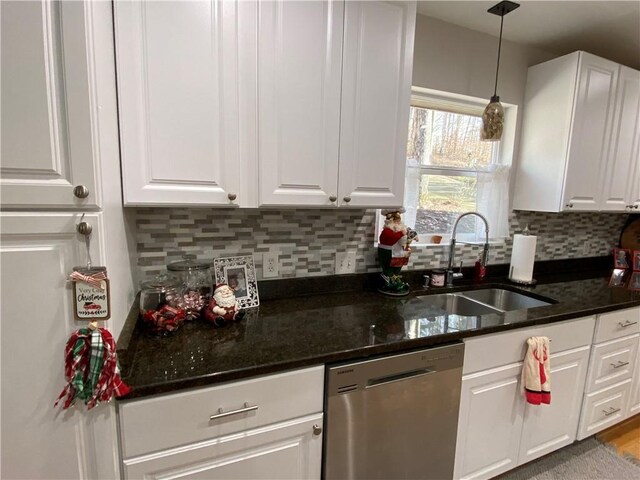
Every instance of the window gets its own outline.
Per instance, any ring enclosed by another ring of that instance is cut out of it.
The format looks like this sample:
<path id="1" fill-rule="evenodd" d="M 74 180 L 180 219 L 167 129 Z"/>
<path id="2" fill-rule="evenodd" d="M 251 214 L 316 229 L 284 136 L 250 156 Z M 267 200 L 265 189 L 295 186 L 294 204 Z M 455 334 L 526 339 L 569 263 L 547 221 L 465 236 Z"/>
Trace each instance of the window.
<path id="1" fill-rule="evenodd" d="M 492 239 L 508 235 L 508 192 L 509 166 L 503 164 L 501 142 L 480 142 L 481 115 L 487 100 L 458 96 L 422 89 L 414 89 L 410 111 L 407 150 L 407 166 L 405 186 L 405 223 L 417 231 L 422 245 L 432 243 L 433 236 L 449 237 L 456 219 L 464 212 L 478 211 L 488 217 Z M 464 241 L 484 241 L 484 225 L 475 215 L 464 218 L 458 226 L 457 239 Z M 511 118 L 511 123 L 515 125 L 515 119 Z M 505 130 L 505 138 L 510 135 Z M 512 144 L 507 137 L 507 144 Z"/>

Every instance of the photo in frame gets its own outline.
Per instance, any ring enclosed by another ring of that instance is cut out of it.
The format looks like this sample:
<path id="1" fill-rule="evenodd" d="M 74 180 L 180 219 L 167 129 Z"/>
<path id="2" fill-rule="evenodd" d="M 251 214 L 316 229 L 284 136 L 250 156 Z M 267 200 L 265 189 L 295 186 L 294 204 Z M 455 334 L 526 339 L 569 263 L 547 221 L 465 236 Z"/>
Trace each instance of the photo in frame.
<path id="1" fill-rule="evenodd" d="M 636 271 L 634 271 L 630 279 L 628 288 L 631 290 L 640 291 L 640 272 Z"/>
<path id="2" fill-rule="evenodd" d="M 225 257 L 214 259 L 214 271 L 216 284 L 226 283 L 234 292 L 240 308 L 250 308 L 259 306 L 259 299 L 255 267 L 253 256 L 247 255 L 248 256 Z"/>
<path id="3" fill-rule="evenodd" d="M 633 270 L 636 271 L 640 271 L 640 250 L 635 250 L 633 251 L 632 262 Z"/>
<path id="4" fill-rule="evenodd" d="M 614 269 L 625 269 L 630 268 L 631 264 L 631 250 L 627 249 L 618 248 L 614 248 Z"/>

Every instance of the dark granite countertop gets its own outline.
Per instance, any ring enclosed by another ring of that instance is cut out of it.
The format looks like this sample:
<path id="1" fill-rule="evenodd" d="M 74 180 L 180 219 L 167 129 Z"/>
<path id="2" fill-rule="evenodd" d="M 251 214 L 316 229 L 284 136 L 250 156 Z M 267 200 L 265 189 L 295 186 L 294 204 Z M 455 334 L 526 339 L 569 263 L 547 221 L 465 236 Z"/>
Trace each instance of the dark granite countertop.
<path id="1" fill-rule="evenodd" d="M 259 308 L 248 311 L 244 320 L 224 328 L 215 328 L 203 322 L 189 322 L 170 337 L 151 336 L 141 330 L 137 320 L 138 312 L 137 301 L 133 307 L 119 340 L 118 352 L 125 382 L 133 388 L 127 399 L 157 394 L 308 366 L 350 360 L 451 342 L 467 337 L 517 328 L 548 323 L 640 305 L 640 293 L 621 288 L 610 288 L 602 273 L 594 278 L 566 278 L 560 282 L 556 276 L 551 283 L 540 282 L 537 286 L 523 288 L 492 279 L 481 285 L 456 287 L 451 289 L 414 290 L 408 297 L 392 298 L 370 291 L 335 293 L 264 301 Z M 545 297 L 557 303 L 527 310 L 470 317 L 454 315 L 445 315 L 443 311 L 429 306 L 425 295 L 497 286 L 517 291 L 523 290 L 538 297 Z"/>

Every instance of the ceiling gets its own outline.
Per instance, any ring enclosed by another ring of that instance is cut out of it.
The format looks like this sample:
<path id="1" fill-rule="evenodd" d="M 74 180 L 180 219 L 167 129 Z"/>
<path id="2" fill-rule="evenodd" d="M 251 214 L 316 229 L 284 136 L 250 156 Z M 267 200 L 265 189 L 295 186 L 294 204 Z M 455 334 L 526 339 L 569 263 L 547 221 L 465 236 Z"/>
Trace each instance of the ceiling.
<path id="1" fill-rule="evenodd" d="M 520 0 L 521 7 L 505 16 L 503 38 L 508 40 L 535 47 L 560 55 L 566 54 L 578 50 L 584 50 L 640 70 L 640 0 L 617 1 L 529 0 Z M 495 36 L 499 34 L 500 18 L 486 11 L 499 1 L 442 1 L 418 0 L 418 13 Z"/>

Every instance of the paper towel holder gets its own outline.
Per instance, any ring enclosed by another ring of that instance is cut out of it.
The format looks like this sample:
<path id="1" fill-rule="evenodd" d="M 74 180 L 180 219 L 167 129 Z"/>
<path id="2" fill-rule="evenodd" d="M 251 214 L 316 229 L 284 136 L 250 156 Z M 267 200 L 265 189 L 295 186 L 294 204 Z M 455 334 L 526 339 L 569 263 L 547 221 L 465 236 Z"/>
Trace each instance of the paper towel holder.
<path id="1" fill-rule="evenodd" d="M 509 272 L 508 280 L 513 283 L 521 285 L 530 286 L 537 284 L 537 280 L 533 278 L 529 281 L 525 280 L 520 280 L 512 278 L 513 276 L 513 271 L 514 267 L 512 265 Z M 521 234 L 527 236 L 531 235 L 528 222 Z"/>

